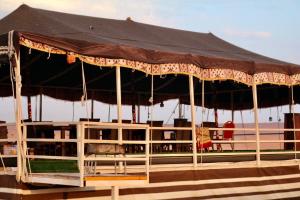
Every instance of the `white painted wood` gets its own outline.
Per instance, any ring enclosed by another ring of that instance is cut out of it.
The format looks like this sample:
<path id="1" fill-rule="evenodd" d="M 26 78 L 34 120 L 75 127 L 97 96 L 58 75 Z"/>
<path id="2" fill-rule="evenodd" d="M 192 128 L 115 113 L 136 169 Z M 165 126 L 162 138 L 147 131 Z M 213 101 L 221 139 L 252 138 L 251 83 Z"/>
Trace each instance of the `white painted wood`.
<path id="1" fill-rule="evenodd" d="M 23 164 L 24 162 L 23 170 L 23 174 L 24 176 L 22 177 L 24 181 L 28 175 L 28 171 L 26 163 L 27 163 L 27 140 L 26 142 L 27 138 L 27 126 L 23 126 L 23 139 L 22 137 L 23 141 L 22 140 L 23 144 L 23 149 L 22 149 L 24 157 L 23 155 Z M 28 163 L 29 165 L 29 160 Z M 30 165 L 29 166 L 30 168 Z"/>
<path id="2" fill-rule="evenodd" d="M 257 166 L 260 167 L 260 144 L 259 125 L 258 112 L 257 95 L 257 87 L 255 83 L 254 83 L 252 87 L 253 99 L 254 109 L 253 107 L 254 112 L 255 124 L 256 140 L 256 158 Z"/>
<path id="3" fill-rule="evenodd" d="M 78 166 L 80 177 L 80 187 L 83 187 L 84 185 L 84 151 L 84 146 L 82 135 L 84 136 L 84 134 L 82 126 L 79 122 L 76 127 L 77 129 L 77 150 Z"/>
<path id="4" fill-rule="evenodd" d="M 22 117 L 22 100 L 21 93 L 22 81 L 20 70 L 20 51 L 18 51 L 16 57 L 15 55 L 16 60 L 15 73 L 15 88 L 16 104 L 15 117 L 16 121 L 17 137 L 17 170 L 16 177 L 17 181 L 20 181 L 23 175 L 23 169 L 22 150 L 22 128 L 21 130 L 22 121 L 21 123 Z"/>
<path id="5" fill-rule="evenodd" d="M 150 127 L 150 130 L 192 130 L 192 127 Z"/>
<path id="6" fill-rule="evenodd" d="M 78 157 L 64 156 L 55 156 L 39 155 L 27 155 L 28 158 L 35 159 L 49 159 L 64 160 L 78 160 Z"/>
<path id="7" fill-rule="evenodd" d="M 86 162 L 87 161 L 146 161 L 146 158 L 144 157 L 140 158 L 132 157 L 109 157 L 105 155 L 102 156 L 92 157 L 93 156 L 85 157 Z"/>
<path id="8" fill-rule="evenodd" d="M 76 143 L 77 141 L 77 139 L 54 139 L 38 138 L 28 138 L 27 141 L 30 142 L 57 142 L 72 143 Z"/>
<path id="9" fill-rule="evenodd" d="M 33 174 L 31 174 L 33 175 L 28 177 L 28 182 L 35 183 L 41 183 L 57 185 L 62 185 L 77 186 L 81 186 L 80 180 L 79 177 L 75 178 L 59 177 L 61 178 L 49 175 L 48 177 L 46 176 L 41 176 Z"/>
<path id="10" fill-rule="evenodd" d="M 165 141 L 161 140 L 154 140 L 152 141 L 151 142 L 151 143 L 156 144 L 174 144 L 181 143 L 179 144 L 183 143 L 190 144 L 188 143 L 192 144 L 194 142 L 190 140 L 171 140 L 167 141 L 163 140 Z"/>
<path id="11" fill-rule="evenodd" d="M 122 109 L 121 92 L 121 71 L 120 66 L 116 66 L 116 82 L 117 104 L 117 110 L 118 122 L 119 126 L 121 126 L 122 122 Z M 122 128 L 123 127 L 118 127 L 118 138 L 119 144 L 122 144 Z"/>
<path id="12" fill-rule="evenodd" d="M 194 96 L 194 89 L 193 76 L 191 75 L 189 75 L 189 89 L 190 97 L 191 115 L 192 136 L 192 140 L 193 158 L 193 163 L 194 167 L 197 167 L 197 154 L 196 137 L 196 130 L 195 117 L 195 113 Z"/>
<path id="13" fill-rule="evenodd" d="M 112 196 L 112 200 L 118 200 L 119 198 L 119 187 L 117 186 L 112 186 L 111 192 Z"/>
<path id="14" fill-rule="evenodd" d="M 83 142 L 86 143 L 93 143 L 97 144 L 95 143 L 111 144 L 119 144 L 119 141 L 117 140 L 103 140 L 91 139 L 87 140 L 87 139 Z M 125 144 L 146 144 L 146 142 L 144 141 L 135 141 L 123 140 L 122 143 Z"/>
<path id="15" fill-rule="evenodd" d="M 102 181 L 98 180 L 100 181 L 86 181 L 86 186 L 89 187 L 93 186 L 94 187 L 103 186 L 101 187 L 114 186 L 125 187 L 125 186 L 129 187 L 130 186 L 139 186 L 146 185 L 148 184 L 147 180 L 116 180 Z"/>
<path id="16" fill-rule="evenodd" d="M 150 140 L 149 142 L 150 137 L 150 133 L 149 126 L 146 130 L 145 135 L 146 133 L 145 137 L 146 135 L 145 140 L 146 138 L 146 144 L 145 148 L 146 152 L 145 151 L 146 155 L 146 167 L 147 181 L 149 182 L 150 166 L 150 142 L 149 144 Z"/>

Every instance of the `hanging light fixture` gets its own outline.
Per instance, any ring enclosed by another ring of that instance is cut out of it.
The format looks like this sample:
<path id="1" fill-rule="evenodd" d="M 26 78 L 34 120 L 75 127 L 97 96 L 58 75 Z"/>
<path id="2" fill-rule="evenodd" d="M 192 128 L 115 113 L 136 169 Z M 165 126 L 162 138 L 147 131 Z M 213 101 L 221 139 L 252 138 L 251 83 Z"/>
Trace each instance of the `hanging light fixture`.
<path id="1" fill-rule="evenodd" d="M 160 104 L 160 107 L 164 107 L 164 105 L 163 100 Z"/>
<path id="2" fill-rule="evenodd" d="M 272 122 L 271 109 L 270 107 L 270 111 L 269 122 Z"/>
<path id="3" fill-rule="evenodd" d="M 76 57 L 72 54 L 67 54 L 67 62 L 68 64 L 72 64 L 72 63 L 76 62 Z"/>

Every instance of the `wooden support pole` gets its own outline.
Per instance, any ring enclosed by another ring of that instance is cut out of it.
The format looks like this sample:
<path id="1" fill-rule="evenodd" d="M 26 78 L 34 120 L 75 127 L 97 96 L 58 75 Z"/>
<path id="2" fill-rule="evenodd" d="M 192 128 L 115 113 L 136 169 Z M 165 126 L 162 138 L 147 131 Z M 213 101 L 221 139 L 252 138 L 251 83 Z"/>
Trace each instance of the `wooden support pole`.
<path id="1" fill-rule="evenodd" d="M 149 142 L 150 136 L 149 126 L 146 130 L 145 135 L 146 133 L 145 137 L 146 141 L 145 149 L 146 163 L 146 172 L 148 180 L 149 182 L 150 166 L 150 146 Z"/>
<path id="2" fill-rule="evenodd" d="M 118 200 L 119 198 L 119 186 L 112 186 L 111 193 L 112 200 Z"/>
<path id="3" fill-rule="evenodd" d="M 291 108 L 290 112 L 292 113 L 293 119 L 292 118 L 293 122 L 293 131 L 294 145 L 293 143 L 294 147 L 294 151 L 295 151 L 294 155 L 294 159 L 297 159 L 297 142 L 295 141 L 296 139 L 296 133 L 295 128 L 296 130 L 295 114 L 294 105 L 295 107 L 294 94 L 294 89 L 293 84 L 290 88 L 291 94 L 291 106 L 290 110 Z"/>
<path id="4" fill-rule="evenodd" d="M 121 73 L 120 66 L 116 66 L 116 82 L 117 104 L 117 108 L 118 122 L 120 126 L 122 123 L 122 109 L 121 92 Z M 122 128 L 119 127 L 118 130 L 118 139 L 120 145 L 122 142 Z"/>
<path id="5" fill-rule="evenodd" d="M 27 156 L 27 151 L 28 153 L 27 148 L 27 127 L 25 124 L 23 127 L 23 134 L 22 138 L 23 142 L 23 149 L 22 149 L 24 157 L 23 155 L 23 174 L 24 176 L 22 177 L 22 181 L 24 181 L 25 183 L 26 179 L 25 181 L 25 176 L 28 175 L 28 171 L 26 162 Z M 28 166 L 30 170 L 30 165 L 28 162 Z"/>
<path id="6" fill-rule="evenodd" d="M 18 52 L 15 69 L 15 75 L 16 99 L 16 111 L 15 115 L 16 119 L 17 139 L 18 139 L 17 142 L 17 170 L 16 177 L 17 181 L 20 181 L 22 177 L 23 168 L 22 151 L 23 150 L 22 145 L 22 131 L 21 127 L 22 123 L 21 121 L 22 113 L 22 104 L 21 89 L 22 85 L 21 81 L 20 64 L 20 52 Z"/>
<path id="7" fill-rule="evenodd" d="M 196 138 L 196 131 L 195 114 L 194 96 L 194 89 L 193 76 L 191 75 L 189 75 L 189 86 L 190 100 L 191 112 L 191 116 L 192 134 L 192 138 L 193 144 L 192 149 L 193 147 L 193 165 L 195 169 L 197 166 L 197 155 Z"/>
<path id="8" fill-rule="evenodd" d="M 40 94 L 39 107 L 39 121 L 42 121 L 42 98 L 43 100 L 42 95 L 42 91 Z"/>
<path id="9" fill-rule="evenodd" d="M 84 125 L 82 123 L 78 123 L 76 127 L 77 129 L 77 152 L 78 162 L 78 166 L 80 177 L 80 187 L 83 187 L 84 185 L 84 175 L 85 171 L 84 162 L 85 155 L 84 148 L 84 142 L 85 136 L 84 131 L 85 133 Z"/>
<path id="10" fill-rule="evenodd" d="M 122 109 L 121 92 L 121 68 L 118 64 L 118 66 L 116 66 L 116 77 L 117 101 L 117 105 L 118 123 L 119 124 L 118 131 L 118 143 L 121 144 L 122 144 L 122 139 L 123 141 L 122 134 L 122 127 L 120 127 L 122 124 Z M 119 193 L 118 195 L 119 189 L 115 187 L 117 187 L 118 186 L 114 186 L 113 189 L 114 192 L 112 193 L 114 194 L 113 196 L 114 198 L 112 199 L 118 199 Z M 121 171 L 123 167 L 123 162 L 119 162 L 119 171 Z M 117 197 L 114 197 L 115 196 Z"/>
<path id="11" fill-rule="evenodd" d="M 260 142 L 259 125 L 258 111 L 257 94 L 257 87 L 255 83 L 254 83 L 252 87 L 253 97 L 253 102 L 254 106 L 253 110 L 254 110 L 255 123 L 256 139 L 256 159 L 257 165 L 259 168 L 261 163 L 260 156 Z"/>

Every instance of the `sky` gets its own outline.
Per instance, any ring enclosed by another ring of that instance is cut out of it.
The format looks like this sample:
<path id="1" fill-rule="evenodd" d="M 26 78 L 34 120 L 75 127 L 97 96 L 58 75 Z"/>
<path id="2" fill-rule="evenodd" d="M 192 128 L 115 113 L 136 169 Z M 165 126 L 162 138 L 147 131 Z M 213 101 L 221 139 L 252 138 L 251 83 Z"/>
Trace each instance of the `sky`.
<path id="1" fill-rule="evenodd" d="M 128 17 L 135 21 L 157 25 L 199 32 L 210 32 L 223 39 L 236 45 L 251 51 L 271 57 L 300 65 L 300 41 L 299 37 L 300 33 L 300 0 L 105 0 L 9 0 L 0 0 L 0 19 L 11 12 L 23 3 L 33 7 L 90 16 L 118 19 L 125 19 Z M 167 103 L 168 113 L 162 115 L 158 113 L 156 117 L 162 117 L 166 122 L 177 102 L 173 101 Z M 68 102 L 55 101 L 57 108 L 64 108 L 68 107 L 68 113 L 73 113 L 73 104 Z M 273 108 L 274 111 L 266 110 L 261 121 L 268 120 L 268 113 L 273 113 L 277 116 L 277 108 Z M 100 109 L 102 113 L 108 114 L 108 106 L 105 107 L 105 112 L 100 108 L 104 105 L 97 103 L 96 108 Z M 245 114 L 246 121 L 252 121 L 251 111 Z M 12 104 L 8 99 L 1 99 L 0 104 Z M 44 110 L 46 115 L 50 118 L 54 117 L 50 110 Z M 85 111 L 75 110 L 75 118 L 79 116 Z M 54 99 L 44 98 L 48 101 L 54 103 Z M 12 118 L 12 115 L 5 115 L 5 117 Z M 125 108 L 124 112 L 128 112 L 129 108 Z M 281 110 L 285 111 L 285 108 L 279 108 Z M 225 114 L 226 119 L 229 114 Z M 81 106 L 76 105 L 76 108 Z"/>

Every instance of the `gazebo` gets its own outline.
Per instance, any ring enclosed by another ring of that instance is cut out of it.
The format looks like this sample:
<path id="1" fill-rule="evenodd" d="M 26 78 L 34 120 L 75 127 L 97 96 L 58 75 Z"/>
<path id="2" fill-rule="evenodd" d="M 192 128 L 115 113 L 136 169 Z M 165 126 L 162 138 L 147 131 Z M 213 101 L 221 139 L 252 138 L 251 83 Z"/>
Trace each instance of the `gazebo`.
<path id="1" fill-rule="evenodd" d="M 176 144 L 182 143 L 192 145 L 188 156 L 192 157 L 192 165 L 195 170 L 202 165 L 203 151 L 197 152 L 196 136 L 197 126 L 195 119 L 195 107 L 231 110 L 237 110 L 254 109 L 255 128 L 250 130 L 255 132 L 256 137 L 255 141 L 248 141 L 256 144 L 255 159 L 257 168 L 261 166 L 260 131 L 258 120 L 258 108 L 264 108 L 283 105 L 294 105 L 300 102 L 300 66 L 263 56 L 238 47 L 225 41 L 211 33 L 199 33 L 162 27 L 135 22 L 130 18 L 123 20 L 116 20 L 75 15 L 32 8 L 26 5 L 22 5 L 13 12 L 0 20 L 0 97 L 14 96 L 16 104 L 17 153 L 17 180 L 27 182 L 42 182 L 47 179 L 40 178 L 30 179 L 28 168 L 28 159 L 44 159 L 48 157 L 32 155 L 27 151 L 27 142 L 68 142 L 67 139 L 35 139 L 27 137 L 25 127 L 37 125 L 49 125 L 49 123 L 37 122 L 27 122 L 22 119 L 22 109 L 21 100 L 22 96 L 30 97 L 38 95 L 44 95 L 63 100 L 72 101 L 85 101 L 90 100 L 117 105 L 118 120 L 114 123 L 94 122 L 89 120 L 85 123 L 71 123 L 70 135 L 74 127 L 81 134 L 69 139 L 77 144 L 77 153 L 78 166 L 80 175 L 79 180 L 75 185 L 81 186 L 102 185 L 90 177 L 85 177 L 84 171 L 85 161 L 125 161 L 145 161 L 146 176 L 141 179 L 149 182 L 149 169 L 151 154 L 153 150 L 152 145 L 169 143 L 156 138 L 152 135 L 158 130 L 191 131 L 191 140 L 172 142 Z M 187 104 L 191 106 L 191 122 L 189 126 L 181 127 L 157 127 L 152 121 L 148 124 L 136 124 L 134 119 L 130 125 L 123 122 L 122 113 L 122 105 L 131 105 L 135 111 L 135 106 L 143 105 L 150 106 L 161 103 L 170 99 L 179 99 L 181 104 Z M 85 138 L 85 128 L 90 129 L 101 129 L 103 133 L 108 129 L 116 129 L 116 137 L 107 143 L 118 144 L 140 144 L 144 145 L 144 158 L 125 157 L 119 158 L 84 158 L 86 143 L 105 143 L 92 138 Z M 144 141 L 122 141 L 129 140 L 124 134 L 126 129 L 141 129 L 145 131 Z M 297 142 L 295 131 L 300 131 L 294 128 L 283 131 L 294 131 L 293 139 L 280 142 Z M 234 128 L 210 128 L 211 131 L 238 130 Z M 64 184 L 71 185 L 71 181 L 65 180 Z M 45 182 L 54 184 L 58 179 L 54 178 L 52 182 Z M 212 141 L 221 145 L 223 141 Z M 71 159 L 63 155 L 61 159 Z M 294 146 L 295 157 L 298 152 Z M 116 188 L 120 185 L 111 184 Z M 59 123 L 55 126 L 64 126 Z"/>

